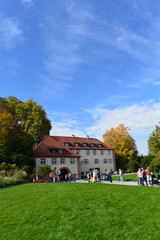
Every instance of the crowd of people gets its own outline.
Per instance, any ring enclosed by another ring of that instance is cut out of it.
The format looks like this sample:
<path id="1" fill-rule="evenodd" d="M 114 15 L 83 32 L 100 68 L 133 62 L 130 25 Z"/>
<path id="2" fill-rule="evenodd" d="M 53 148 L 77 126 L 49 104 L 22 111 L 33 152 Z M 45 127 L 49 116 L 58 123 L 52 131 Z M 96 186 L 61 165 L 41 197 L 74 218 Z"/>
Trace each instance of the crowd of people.
<path id="1" fill-rule="evenodd" d="M 159 184 L 160 177 L 160 173 L 159 171 L 158 178 L 156 178 L 156 177 L 153 173 L 152 171 L 151 173 L 150 167 L 149 169 L 148 165 L 146 169 L 140 168 L 138 169 L 137 173 L 138 181 L 138 185 L 145 186 L 150 186 L 155 183 Z"/>
<path id="2" fill-rule="evenodd" d="M 101 176 L 101 172 L 96 169 L 92 170 L 90 170 L 87 174 L 87 178 L 89 183 L 92 182 L 100 182 Z"/>

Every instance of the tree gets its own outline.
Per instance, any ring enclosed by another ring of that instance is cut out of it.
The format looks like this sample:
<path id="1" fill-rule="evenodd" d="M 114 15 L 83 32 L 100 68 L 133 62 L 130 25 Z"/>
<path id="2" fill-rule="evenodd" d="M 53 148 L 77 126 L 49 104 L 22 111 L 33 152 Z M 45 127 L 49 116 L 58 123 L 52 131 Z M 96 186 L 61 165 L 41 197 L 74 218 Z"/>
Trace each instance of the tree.
<path id="1" fill-rule="evenodd" d="M 155 128 L 151 134 L 150 134 L 148 142 L 149 151 L 153 156 L 153 158 L 150 165 L 154 170 L 155 171 L 159 171 L 160 167 L 160 126 L 156 125 Z"/>
<path id="2" fill-rule="evenodd" d="M 8 103 L 3 102 L 2 104 L 0 101 L 0 151 L 5 143 L 6 143 L 7 139 L 15 137 L 21 132 L 21 130 L 15 116 L 15 112 L 11 109 L 9 107 Z"/>
<path id="3" fill-rule="evenodd" d="M 10 109 L 12 109 L 15 113 L 16 120 L 21 127 L 22 130 L 32 136 L 33 139 L 36 140 L 43 138 L 45 135 L 49 135 L 49 133 L 51 129 L 51 124 L 49 120 L 47 117 L 46 113 L 42 106 L 37 104 L 36 102 L 31 99 L 28 99 L 28 100 L 24 102 L 20 100 L 13 96 L 9 96 L 6 100 L 6 98 L 0 98 L 0 102 L 2 103 L 6 103 L 7 102 Z"/>
<path id="4" fill-rule="evenodd" d="M 149 152 L 153 154 L 154 155 L 156 155 L 160 150 L 160 126 L 156 125 L 155 130 L 153 130 L 152 134 L 150 134 L 148 142 L 149 150 Z"/>
<path id="5" fill-rule="evenodd" d="M 110 146 L 114 148 L 115 148 L 115 156 L 117 168 L 118 169 L 119 167 L 123 169 L 128 167 L 128 162 L 134 159 L 135 160 L 136 160 L 137 154 L 137 148 L 135 142 L 135 141 L 129 134 L 130 129 L 129 128 L 124 126 L 124 124 L 120 124 L 119 126 L 115 128 L 110 128 L 112 129 L 105 131 L 107 132 L 103 135 L 104 143 L 105 143 Z"/>
<path id="6" fill-rule="evenodd" d="M 51 172 L 51 170 L 50 166 L 46 164 L 47 165 L 44 165 L 38 168 L 37 174 L 38 173 L 42 178 L 44 178 L 48 177 L 50 172 Z"/>

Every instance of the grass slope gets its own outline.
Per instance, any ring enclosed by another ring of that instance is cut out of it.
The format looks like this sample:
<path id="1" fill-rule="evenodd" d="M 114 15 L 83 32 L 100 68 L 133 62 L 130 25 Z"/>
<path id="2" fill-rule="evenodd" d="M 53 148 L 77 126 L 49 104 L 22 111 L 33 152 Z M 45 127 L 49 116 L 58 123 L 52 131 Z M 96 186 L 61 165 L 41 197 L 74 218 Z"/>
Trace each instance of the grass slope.
<path id="1" fill-rule="evenodd" d="M 160 202 L 159 198 L 160 192 L 160 188 L 144 187 L 137 187 L 121 186 L 101 184 L 81 184 L 77 183 L 75 184 L 63 183 L 61 184 L 44 183 L 40 184 L 28 184 L 10 187 L 4 189 L 0 189 L 0 240 L 14 240 L 18 239 L 22 240 L 54 240 L 58 239 L 67 240 L 77 240 L 84 239 L 89 240 L 104 239 L 142 239 L 160 239 L 160 220 L 159 216 L 160 212 Z"/>

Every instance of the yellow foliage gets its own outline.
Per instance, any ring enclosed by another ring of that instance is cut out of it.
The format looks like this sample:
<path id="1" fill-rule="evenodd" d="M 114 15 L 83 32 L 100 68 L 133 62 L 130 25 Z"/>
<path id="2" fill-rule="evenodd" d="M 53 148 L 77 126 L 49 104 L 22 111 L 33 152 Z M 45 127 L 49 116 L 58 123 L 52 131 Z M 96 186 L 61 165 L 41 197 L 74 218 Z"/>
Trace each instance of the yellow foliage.
<path id="1" fill-rule="evenodd" d="M 115 154 L 117 154 L 125 158 L 125 159 L 132 160 L 137 153 L 137 150 L 135 142 L 133 138 L 129 135 L 128 131 L 130 131 L 130 129 L 129 128 L 124 126 L 124 124 L 120 124 L 119 126 L 115 128 L 111 128 L 110 130 L 107 130 L 103 136 L 104 142 L 105 143 L 110 146 L 114 148 L 115 148 Z"/>

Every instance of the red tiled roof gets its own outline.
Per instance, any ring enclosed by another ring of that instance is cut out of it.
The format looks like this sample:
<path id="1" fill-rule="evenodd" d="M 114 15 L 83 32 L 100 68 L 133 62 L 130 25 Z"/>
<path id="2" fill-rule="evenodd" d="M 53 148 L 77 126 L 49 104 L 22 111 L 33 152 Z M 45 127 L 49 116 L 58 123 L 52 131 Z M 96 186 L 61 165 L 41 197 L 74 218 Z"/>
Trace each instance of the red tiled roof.
<path id="1" fill-rule="evenodd" d="M 70 150 L 73 149 L 91 149 L 112 150 L 114 149 L 110 147 L 99 140 L 95 138 L 89 138 L 75 137 L 55 136 L 45 136 L 43 140 L 34 148 L 34 157 L 75 157 L 79 157 L 81 156 L 77 154 Z M 59 151 L 52 153 L 50 151 L 50 149 L 56 149 L 58 150 L 63 149 L 64 152 L 62 153 L 57 152 Z M 69 143 L 69 146 L 64 146 L 64 143 Z M 74 143 L 78 143 L 80 145 L 78 146 L 74 146 Z M 94 143 L 95 145 L 96 146 L 92 147 L 89 145 L 91 144 Z M 86 143 L 87 145 L 85 148 L 82 143 Z M 98 147 L 98 144 L 101 144 L 101 147 Z"/>
<path id="2" fill-rule="evenodd" d="M 95 138 L 89 138 L 77 137 L 73 137 L 57 136 L 49 136 L 53 139 L 54 139 L 64 145 L 64 143 L 69 143 L 70 145 L 69 144 L 68 148 L 72 148 L 79 149 L 77 148 L 83 149 L 81 148 L 86 149 L 88 148 L 86 147 L 94 149 L 96 149 L 94 148 L 99 149 L 103 149 L 114 150 L 114 148 L 112 148 L 99 140 Z M 74 143 L 78 143 L 79 145 L 79 147 L 75 146 L 74 147 Z M 95 147 L 91 147 L 90 144 L 91 144 L 94 143 L 95 145 Z M 85 143 L 88 145 L 85 147 L 81 144 Z M 101 144 L 102 146 L 103 147 L 98 147 L 98 144 Z"/>
<path id="3" fill-rule="evenodd" d="M 68 148 L 64 146 L 61 142 L 49 136 L 45 136 L 43 140 L 34 148 L 34 157 L 66 157 L 79 157 L 81 156 L 77 154 L 72 151 Z M 65 151 L 62 153 L 57 153 L 59 152 L 51 153 L 49 150 L 51 149 L 58 149 L 58 150 L 62 149 Z"/>

